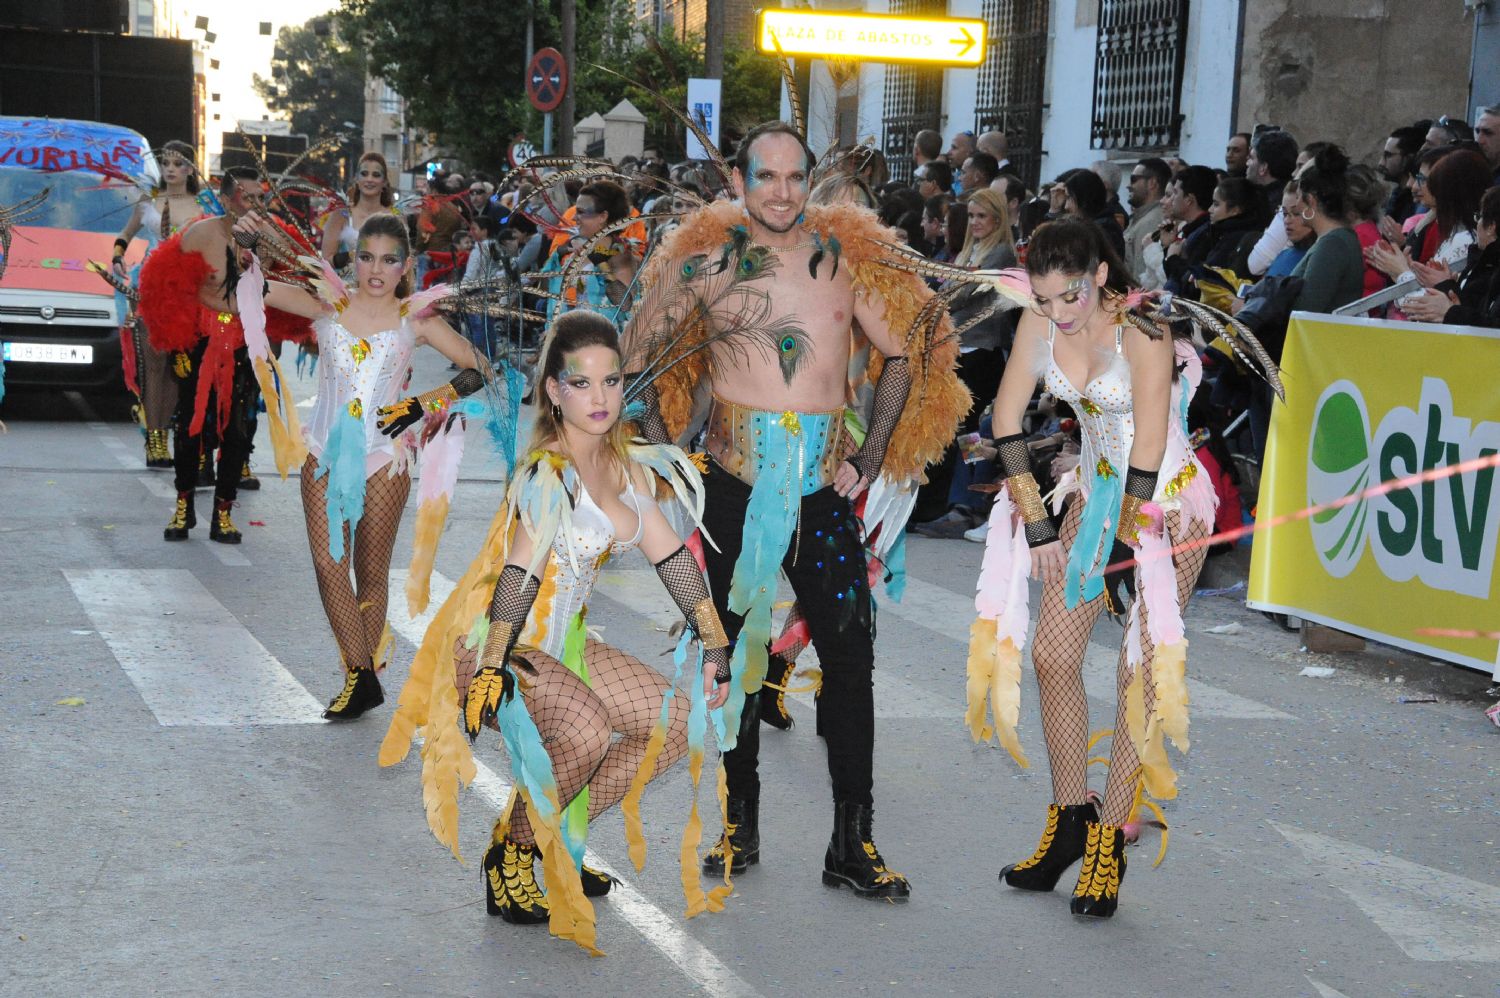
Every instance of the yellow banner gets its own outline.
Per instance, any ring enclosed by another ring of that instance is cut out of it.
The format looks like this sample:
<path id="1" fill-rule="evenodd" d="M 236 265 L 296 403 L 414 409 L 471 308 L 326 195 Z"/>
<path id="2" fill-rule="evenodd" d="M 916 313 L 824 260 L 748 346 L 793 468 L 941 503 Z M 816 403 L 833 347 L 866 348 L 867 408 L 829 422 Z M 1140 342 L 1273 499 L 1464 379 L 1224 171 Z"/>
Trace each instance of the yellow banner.
<path id="1" fill-rule="evenodd" d="M 1500 334 L 1493 330 L 1297 313 L 1289 326 L 1282 371 L 1288 402 L 1275 405 L 1263 470 L 1257 521 L 1263 522 L 1360 493 L 1374 485 L 1500 453 Z M 1499 468 L 1492 466 L 1365 498 L 1255 534 L 1248 601 L 1254 608 L 1290 613 L 1374 639 L 1489 672 L 1500 666 L 1500 647 L 1495 639 L 1442 637 L 1420 634 L 1425 629 L 1491 632 L 1500 630 L 1500 600 L 1495 583 L 1500 512 Z"/>

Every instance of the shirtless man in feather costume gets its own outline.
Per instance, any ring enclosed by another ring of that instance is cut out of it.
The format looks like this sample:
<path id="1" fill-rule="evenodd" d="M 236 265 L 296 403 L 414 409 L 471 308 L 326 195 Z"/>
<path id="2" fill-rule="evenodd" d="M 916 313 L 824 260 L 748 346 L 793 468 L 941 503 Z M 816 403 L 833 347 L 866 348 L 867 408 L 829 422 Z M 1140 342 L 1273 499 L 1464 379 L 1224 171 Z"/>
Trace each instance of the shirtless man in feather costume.
<path id="1" fill-rule="evenodd" d="M 728 800 L 726 830 L 703 861 L 709 873 L 737 872 L 759 862 L 759 712 L 779 574 L 784 572 L 797 598 L 823 670 L 820 708 L 836 814 L 822 879 L 829 886 L 849 886 L 858 896 L 904 902 L 911 892 L 907 878 L 887 868 L 872 839 L 873 655 L 871 575 L 865 542 L 878 529 L 899 536 L 904 524 L 866 509 L 867 491 L 913 482 L 951 439 L 970 399 L 953 372 L 958 347 L 920 280 L 893 261 L 892 236 L 862 207 L 806 205 L 815 158 L 796 129 L 778 120 L 752 128 L 739 147 L 731 177 L 737 200 L 707 206 L 687 216 L 647 265 L 641 300 L 626 333 L 627 372 L 642 376 L 643 432 L 657 443 L 684 439 L 708 416 L 704 559 L 715 603 L 734 645 L 732 691 L 723 722 Z M 860 336 L 869 343 L 873 402 L 867 422 L 846 418 L 851 399 L 850 362 Z"/>

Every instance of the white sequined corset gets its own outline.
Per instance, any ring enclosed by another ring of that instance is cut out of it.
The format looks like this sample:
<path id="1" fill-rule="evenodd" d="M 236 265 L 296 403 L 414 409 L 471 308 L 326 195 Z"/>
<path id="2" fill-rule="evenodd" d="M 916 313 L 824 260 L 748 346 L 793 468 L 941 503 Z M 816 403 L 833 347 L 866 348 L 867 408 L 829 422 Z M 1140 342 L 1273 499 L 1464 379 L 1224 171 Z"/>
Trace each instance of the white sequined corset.
<path id="1" fill-rule="evenodd" d="M 1057 365 L 1052 347 L 1057 328 L 1053 325 L 1049 331 L 1047 367 L 1043 384 L 1056 398 L 1069 404 L 1077 415 L 1081 429 L 1080 484 L 1087 483 L 1089 476 L 1081 471 L 1099 468 L 1101 460 L 1107 461 L 1116 474 L 1126 475 L 1134 439 L 1134 418 L 1129 364 L 1123 351 L 1123 326 L 1115 327 L 1115 352 L 1108 367 L 1079 391 Z M 1155 499 L 1166 508 L 1171 508 L 1182 487 L 1200 473 L 1183 428 L 1181 378 L 1174 378 L 1168 421 L 1168 432 Z M 1197 369 L 1191 344 L 1177 343 L 1178 363 L 1186 362 Z"/>
<path id="2" fill-rule="evenodd" d="M 358 403 L 354 410 L 364 420 L 367 476 L 395 459 L 397 443 L 377 428 L 377 410 L 398 401 L 407 391 L 415 339 L 409 323 L 362 338 L 352 333 L 332 316 L 323 316 L 314 323 L 319 349 L 319 384 L 315 408 L 304 430 L 305 441 L 313 455 L 320 458 L 341 411 Z"/>
<path id="3" fill-rule="evenodd" d="M 571 532 L 565 536 L 561 527 L 552 544 L 551 566 L 556 569 L 545 583 L 519 640 L 522 645 L 537 648 L 560 661 L 569 623 L 586 605 L 606 561 L 639 546 L 644 529 L 640 500 L 632 484 L 619 496 L 627 507 L 635 511 L 637 523 L 634 535 L 627 540 L 618 540 L 612 520 L 595 502 L 579 482 L 576 502 L 571 512 Z"/>

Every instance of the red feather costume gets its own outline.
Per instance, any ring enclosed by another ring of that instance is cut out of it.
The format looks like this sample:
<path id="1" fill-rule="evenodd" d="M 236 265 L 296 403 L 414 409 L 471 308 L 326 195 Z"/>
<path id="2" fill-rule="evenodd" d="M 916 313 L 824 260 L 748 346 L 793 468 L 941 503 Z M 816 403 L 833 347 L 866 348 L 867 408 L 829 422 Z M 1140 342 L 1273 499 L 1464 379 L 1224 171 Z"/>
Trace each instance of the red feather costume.
<path id="1" fill-rule="evenodd" d="M 161 244 L 147 259 L 141 271 L 139 312 L 147 325 L 152 346 L 163 352 L 192 352 L 204 338 L 208 339 L 201 360 L 190 434 L 200 435 L 211 390 L 215 396 L 217 425 L 222 433 L 231 411 L 235 352 L 244 346 L 244 332 L 237 316 L 205 307 L 198 296 L 202 286 L 213 275 L 213 268 L 200 252 L 183 250 L 181 231 Z M 311 335 L 311 323 L 305 318 L 267 309 L 267 333 L 272 342 L 299 341 Z"/>

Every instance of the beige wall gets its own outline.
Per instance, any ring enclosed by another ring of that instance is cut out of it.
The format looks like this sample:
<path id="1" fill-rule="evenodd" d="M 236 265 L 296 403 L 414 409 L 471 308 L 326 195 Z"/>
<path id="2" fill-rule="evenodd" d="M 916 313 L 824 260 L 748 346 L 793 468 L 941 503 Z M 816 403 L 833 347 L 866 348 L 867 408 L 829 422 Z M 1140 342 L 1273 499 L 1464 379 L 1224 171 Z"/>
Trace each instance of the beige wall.
<path id="1" fill-rule="evenodd" d="M 1353 159 L 1372 162 L 1390 128 L 1424 118 L 1465 113 L 1472 27 L 1459 0 L 1249 0 L 1245 16 L 1237 128 L 1248 131 L 1257 123 L 1277 124 L 1289 130 L 1299 142 L 1328 139 L 1341 144 Z"/>

